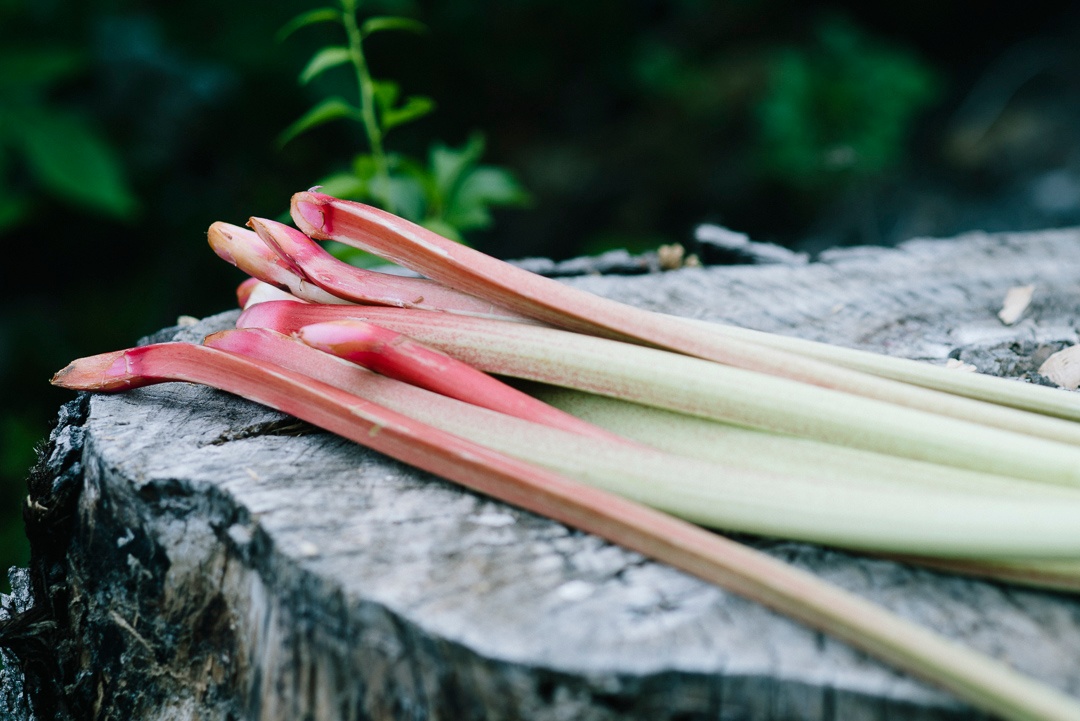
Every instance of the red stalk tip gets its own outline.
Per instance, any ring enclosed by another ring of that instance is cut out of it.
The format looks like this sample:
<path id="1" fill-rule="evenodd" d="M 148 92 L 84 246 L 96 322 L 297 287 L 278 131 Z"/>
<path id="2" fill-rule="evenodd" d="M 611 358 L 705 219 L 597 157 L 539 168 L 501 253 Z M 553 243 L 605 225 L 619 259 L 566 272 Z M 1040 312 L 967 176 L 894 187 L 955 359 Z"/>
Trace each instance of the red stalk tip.
<path id="1" fill-rule="evenodd" d="M 219 257 L 234 266 L 237 266 L 237 261 L 231 250 L 231 246 L 235 240 L 234 231 L 236 226 L 220 221 L 216 221 L 209 227 L 207 235 L 209 245 Z"/>
<path id="2" fill-rule="evenodd" d="M 347 303 L 309 282 L 253 231 L 219 221 L 211 225 L 208 232 L 208 242 L 217 255 L 246 273 L 278 289 L 304 300 L 325 303 Z"/>
<path id="3" fill-rule="evenodd" d="M 123 351 L 115 351 L 77 359 L 55 374 L 50 381 L 52 385 L 72 390 L 111 392 L 135 388 L 150 384 L 157 381 L 139 375 L 137 368 L 142 351 L 141 347 Z"/>
<path id="4" fill-rule="evenodd" d="M 271 220 L 254 217 L 250 217 L 247 225 L 256 232 L 260 239 L 274 250 L 280 258 L 302 276 L 306 275 L 300 266 L 296 251 L 306 245 L 310 247 L 313 241 L 301 232 L 287 225 Z"/>

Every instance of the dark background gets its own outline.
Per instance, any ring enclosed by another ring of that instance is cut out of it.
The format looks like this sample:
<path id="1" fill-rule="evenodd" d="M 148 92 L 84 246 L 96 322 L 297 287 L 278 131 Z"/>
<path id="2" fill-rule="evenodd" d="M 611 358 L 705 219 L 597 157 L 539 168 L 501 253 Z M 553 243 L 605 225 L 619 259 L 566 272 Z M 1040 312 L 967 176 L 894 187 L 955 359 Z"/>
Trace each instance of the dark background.
<path id="1" fill-rule="evenodd" d="M 969 229 L 1016 230 L 1080 224 L 1080 17 L 1067 2 L 981 4 L 661 0 L 429 0 L 422 2 L 368 2 L 361 14 L 401 13 L 422 20 L 430 30 L 424 36 L 390 33 L 373 37 L 367 46 L 373 73 L 438 101 L 435 114 L 394 132 L 387 143 L 396 151 L 424 157 L 432 140 L 460 146 L 474 129 L 487 135 L 486 161 L 510 169 L 533 196 L 528 208 L 499 210 L 492 228 L 469 235 L 471 243 L 499 257 L 568 257 L 622 246 L 638 252 L 671 242 L 691 243 L 694 225 L 708 221 L 810 252 L 837 245 L 893 243 L 914 236 L 947 236 Z M 286 210 L 289 196 L 344 165 L 365 147 L 356 127 L 328 124 L 279 149 L 276 136 L 315 102 L 333 92 L 350 93 L 348 73 L 338 69 L 301 89 L 295 77 L 317 47 L 341 41 L 333 25 L 306 28 L 282 44 L 273 36 L 289 18 L 313 6 L 305 1 L 156 3 L 113 0 L 0 0 L 0 245 L 5 253 L 0 312 L 0 567 L 26 563 L 19 516 L 27 470 L 58 406 L 71 396 L 48 386 L 48 377 L 72 358 L 124 347 L 182 314 L 200 316 L 230 308 L 239 273 L 216 258 L 205 245 L 205 228 L 216 219 L 242 224 L 251 215 L 276 217 Z"/>

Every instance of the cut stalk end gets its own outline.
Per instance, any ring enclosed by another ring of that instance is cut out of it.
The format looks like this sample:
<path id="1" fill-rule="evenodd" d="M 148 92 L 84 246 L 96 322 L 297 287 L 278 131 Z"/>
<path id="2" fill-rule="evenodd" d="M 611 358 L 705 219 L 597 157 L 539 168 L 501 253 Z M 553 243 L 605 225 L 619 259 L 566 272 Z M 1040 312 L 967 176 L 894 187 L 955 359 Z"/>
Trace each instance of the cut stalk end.
<path id="1" fill-rule="evenodd" d="M 115 351 L 77 359 L 56 373 L 50 381 L 52 385 L 72 390 L 107 392 L 119 391 L 148 384 L 132 373 L 129 351 Z"/>
<path id="2" fill-rule="evenodd" d="M 332 231 L 332 224 L 328 215 L 329 202 L 333 200 L 331 196 L 311 191 L 294 194 L 292 201 L 294 219 L 305 233 L 313 238 L 326 239 Z"/>

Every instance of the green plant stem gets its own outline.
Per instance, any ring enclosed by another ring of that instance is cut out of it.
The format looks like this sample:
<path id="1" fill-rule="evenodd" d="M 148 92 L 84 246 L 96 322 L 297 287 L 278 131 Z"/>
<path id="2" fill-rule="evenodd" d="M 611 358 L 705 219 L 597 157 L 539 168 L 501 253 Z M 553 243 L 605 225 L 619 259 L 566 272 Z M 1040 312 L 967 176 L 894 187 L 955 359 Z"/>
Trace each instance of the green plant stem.
<path id="1" fill-rule="evenodd" d="M 389 212 L 394 213 L 395 209 L 392 195 L 389 191 L 389 178 L 388 163 L 383 144 L 382 130 L 376 113 L 374 83 L 369 72 L 363 50 L 363 37 L 356 20 L 357 0 L 341 0 L 343 10 L 342 19 L 348 41 L 351 61 L 354 68 L 358 85 L 362 121 L 376 166 L 377 178 L 385 195 L 384 201 Z"/>
<path id="2" fill-rule="evenodd" d="M 525 390 L 541 400 L 607 430 L 678 455 L 737 465 L 745 465 L 773 473 L 804 475 L 808 480 L 853 477 L 876 482 L 892 482 L 915 486 L 1030 499 L 1036 490 L 1029 482 L 975 473 L 800 439 L 754 431 L 616 399 L 531 382 Z M 1080 592 L 1080 560 L 1058 559 L 967 559 L 888 554 L 889 558 L 942 570 L 1028 586 L 1075 593 Z M 1063 501 L 1077 498 L 1077 489 L 1039 485 L 1037 495 L 1049 497 L 1059 494 Z"/>

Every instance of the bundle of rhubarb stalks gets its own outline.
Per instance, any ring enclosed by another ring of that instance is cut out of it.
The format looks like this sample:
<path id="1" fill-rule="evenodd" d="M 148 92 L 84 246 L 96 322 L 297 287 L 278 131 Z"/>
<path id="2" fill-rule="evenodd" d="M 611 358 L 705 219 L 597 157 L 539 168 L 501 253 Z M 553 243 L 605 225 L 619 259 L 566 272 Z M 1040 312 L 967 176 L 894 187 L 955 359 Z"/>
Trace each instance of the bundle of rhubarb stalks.
<path id="1" fill-rule="evenodd" d="M 262 403 L 461 485 L 608 539 L 772 607 L 949 690 L 978 708 L 1008 719 L 1080 719 L 1080 702 L 814 577 L 705 528 L 813 542 L 1059 590 L 1080 590 L 1080 397 L 1073 393 L 806 341 L 653 313 L 589 294 L 479 253 L 386 212 L 309 190 L 292 197 L 292 216 L 297 228 L 253 218 L 249 229 L 217 222 L 208 231 L 213 251 L 251 276 L 237 291 L 243 310 L 235 329 L 209 335 L 202 344 L 162 343 L 75 360 L 52 381 L 70 389 L 111 392 L 167 381 L 199 382 Z M 346 243 L 419 273 L 419 279 L 359 269 L 336 260 L 313 239 Z"/>

